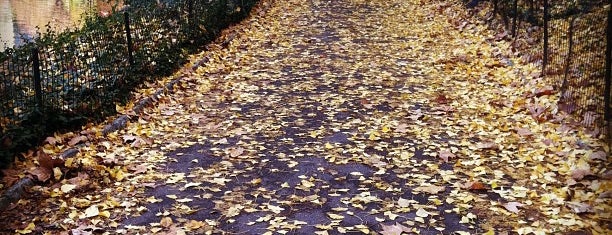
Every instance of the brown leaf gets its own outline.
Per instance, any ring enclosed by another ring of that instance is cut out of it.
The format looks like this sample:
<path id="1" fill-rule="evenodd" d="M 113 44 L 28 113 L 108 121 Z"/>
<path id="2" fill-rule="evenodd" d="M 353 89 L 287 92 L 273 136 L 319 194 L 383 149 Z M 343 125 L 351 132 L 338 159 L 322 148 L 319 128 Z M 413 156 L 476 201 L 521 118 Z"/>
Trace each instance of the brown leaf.
<path id="1" fill-rule="evenodd" d="M 435 97 L 435 102 L 437 102 L 439 104 L 446 104 L 450 102 L 450 100 L 443 94 L 438 94 L 436 98 Z"/>
<path id="2" fill-rule="evenodd" d="M 540 97 L 546 95 L 550 95 L 554 94 L 554 88 L 551 86 L 548 86 L 541 88 L 535 91 L 535 96 Z"/>
<path id="3" fill-rule="evenodd" d="M 574 169 L 571 173 L 571 176 L 573 179 L 578 181 L 583 179 L 584 177 L 589 175 L 593 175 L 593 174 L 590 169 L 591 168 L 576 168 L 578 169 Z"/>
<path id="4" fill-rule="evenodd" d="M 237 157 L 243 154 L 244 150 L 242 147 L 238 147 L 236 148 L 232 148 L 229 152 L 231 157 Z"/>
<path id="5" fill-rule="evenodd" d="M 596 159 L 606 161 L 607 159 L 608 154 L 604 151 L 596 151 L 598 152 L 594 152 L 589 155 L 589 159 L 591 160 L 595 160 Z"/>
<path id="6" fill-rule="evenodd" d="M 592 207 L 589 204 L 577 202 L 566 202 L 566 206 L 571 209 L 574 213 L 578 214 L 590 212 L 594 212 L 593 211 Z"/>
<path id="7" fill-rule="evenodd" d="M 85 136 L 82 135 L 78 136 L 77 136 L 71 139 L 68 143 L 69 146 L 74 146 L 80 143 L 88 140 L 89 139 Z"/>
<path id="8" fill-rule="evenodd" d="M 35 176 L 38 181 L 43 182 L 44 182 L 50 179 L 52 175 L 52 171 L 51 168 L 42 167 L 38 167 L 30 171 L 29 172 L 29 173 Z"/>
<path id="9" fill-rule="evenodd" d="M 54 162 L 53 160 L 49 155 L 42 151 L 38 151 L 38 160 L 39 166 L 44 168 L 51 169 L 54 167 Z"/>
<path id="10" fill-rule="evenodd" d="M 139 165 L 133 166 L 132 166 L 128 168 L 129 170 L 133 171 L 133 174 L 139 174 L 147 172 L 148 169 L 146 165 L 142 164 Z"/>
<path id="11" fill-rule="evenodd" d="M 442 159 L 444 162 L 448 162 L 449 160 L 449 158 L 455 158 L 456 156 L 454 154 L 447 150 L 442 150 L 444 151 L 439 151 L 438 153 L 438 157 Z"/>
<path id="12" fill-rule="evenodd" d="M 43 143 L 47 143 L 51 145 L 56 145 L 57 141 L 57 139 L 53 137 L 47 137 L 44 141 Z"/>
<path id="13" fill-rule="evenodd" d="M 463 186 L 463 188 L 470 190 L 479 191 L 487 190 L 487 189 L 486 185 L 478 181 L 467 181 Z"/>
<path id="14" fill-rule="evenodd" d="M 521 207 L 525 205 L 519 202 L 509 202 L 505 204 L 502 205 L 508 210 L 508 211 L 516 213 L 519 213 L 519 211 L 518 207 Z"/>
<path id="15" fill-rule="evenodd" d="M 487 142 L 482 142 L 477 144 L 476 147 L 476 148 L 481 149 L 497 149 L 499 148 L 496 143 L 489 141 Z"/>
<path id="16" fill-rule="evenodd" d="M 443 186 L 430 185 L 428 186 L 420 186 L 414 189 L 413 188 L 413 192 L 425 192 L 431 194 L 436 194 L 442 191 L 445 191 L 445 187 Z"/>
<path id="17" fill-rule="evenodd" d="M 524 137 L 533 135 L 533 134 L 529 129 L 523 128 L 515 128 L 516 131 L 518 135 L 522 136 Z"/>

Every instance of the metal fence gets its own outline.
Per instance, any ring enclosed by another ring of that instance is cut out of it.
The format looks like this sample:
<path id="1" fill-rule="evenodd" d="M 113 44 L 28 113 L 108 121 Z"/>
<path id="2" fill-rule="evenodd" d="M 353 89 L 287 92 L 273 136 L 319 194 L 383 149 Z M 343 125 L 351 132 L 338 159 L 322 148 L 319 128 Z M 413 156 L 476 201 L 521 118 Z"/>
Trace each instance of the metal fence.
<path id="1" fill-rule="evenodd" d="M 189 51 L 195 49 L 213 39 L 222 29 L 246 16 L 257 0 L 218 0 L 204 1 L 190 0 L 156 1 L 150 0 L 133 2 L 129 7 L 105 17 L 87 18 L 82 28 L 56 33 L 49 31 L 33 41 L 17 48 L 11 48 L 0 53 L 0 166 L 10 161 L 14 153 L 29 147 L 51 132 L 72 126 L 81 126 L 84 122 L 95 120 L 114 113 L 115 103 L 125 100 L 129 91 L 144 80 L 170 74 L 184 61 Z"/>
<path id="2" fill-rule="evenodd" d="M 609 142 L 612 137 L 612 108 L 610 104 L 612 97 L 610 90 L 610 67 L 611 63 L 610 46 L 610 2 L 606 0 L 493 0 L 485 2 L 492 5 L 493 17 L 489 18 L 506 28 L 515 47 L 522 50 L 523 59 L 531 62 L 540 63 L 542 67 L 542 73 L 554 88 L 561 93 L 558 104 L 559 110 L 570 114 L 593 134 L 607 137 Z M 468 5 L 473 6 L 485 1 L 472 0 Z"/>

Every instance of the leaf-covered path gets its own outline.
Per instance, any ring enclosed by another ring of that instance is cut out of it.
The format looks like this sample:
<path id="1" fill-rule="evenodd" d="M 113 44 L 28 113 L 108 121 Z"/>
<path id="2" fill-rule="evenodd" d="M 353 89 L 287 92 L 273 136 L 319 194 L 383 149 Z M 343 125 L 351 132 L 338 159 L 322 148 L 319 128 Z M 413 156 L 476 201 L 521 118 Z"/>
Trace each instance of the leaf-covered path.
<path id="1" fill-rule="evenodd" d="M 264 0 L 249 19 L 224 33 L 221 39 L 196 58 L 205 62 L 193 73 L 188 75 L 173 94 L 161 98 L 158 105 L 133 120 L 126 130 L 82 152 L 82 156 L 102 156 L 106 163 L 119 164 L 109 174 L 116 182 L 101 192 L 72 197 L 67 204 L 50 203 L 65 210 L 52 215 L 61 227 L 133 234 L 160 232 L 170 233 L 303 234 L 377 233 L 388 234 L 450 234 L 454 232 L 501 234 L 511 231 L 518 233 L 554 233 L 585 230 L 594 233 L 609 232 L 610 177 L 602 144 L 563 121 L 565 117 L 555 111 L 555 96 L 548 93 L 535 65 L 526 64 L 515 58 L 508 42 L 500 40 L 481 22 L 470 19 L 462 5 L 451 1 L 401 0 L 268 1 Z"/>

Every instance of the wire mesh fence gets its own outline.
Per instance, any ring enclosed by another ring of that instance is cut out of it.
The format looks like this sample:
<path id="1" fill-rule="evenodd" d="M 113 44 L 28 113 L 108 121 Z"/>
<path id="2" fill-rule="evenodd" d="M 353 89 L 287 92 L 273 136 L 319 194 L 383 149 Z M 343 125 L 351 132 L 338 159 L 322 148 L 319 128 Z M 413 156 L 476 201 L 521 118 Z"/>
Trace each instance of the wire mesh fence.
<path id="1" fill-rule="evenodd" d="M 508 33 L 514 47 L 520 50 L 523 57 L 526 61 L 537 63 L 542 66 L 542 73 L 546 79 L 559 93 L 558 109 L 572 116 L 578 122 L 589 130 L 592 135 L 606 137 L 609 141 L 612 137 L 612 119 L 610 102 L 612 98 L 610 91 L 610 46 L 609 39 L 610 2 L 605 0 L 493 0 L 489 1 L 472 0 L 466 5 L 472 8 L 481 2 L 489 4 L 494 17 L 488 18 L 495 24 L 502 25 Z"/>
<path id="2" fill-rule="evenodd" d="M 214 0 L 208 1 L 186 0 L 162 1 L 143 0 L 129 2 L 129 7 L 104 17 L 99 16 L 86 19 L 82 28 L 56 33 L 49 31 L 34 40 L 16 48 L 10 48 L 0 53 L 0 166 L 8 163 L 16 152 L 24 150 L 51 132 L 80 125 L 87 121 L 97 120 L 114 112 L 116 103 L 125 99 L 131 89 L 145 80 L 169 74 L 185 60 L 187 53 L 213 39 L 222 29 L 246 16 L 258 0 Z"/>

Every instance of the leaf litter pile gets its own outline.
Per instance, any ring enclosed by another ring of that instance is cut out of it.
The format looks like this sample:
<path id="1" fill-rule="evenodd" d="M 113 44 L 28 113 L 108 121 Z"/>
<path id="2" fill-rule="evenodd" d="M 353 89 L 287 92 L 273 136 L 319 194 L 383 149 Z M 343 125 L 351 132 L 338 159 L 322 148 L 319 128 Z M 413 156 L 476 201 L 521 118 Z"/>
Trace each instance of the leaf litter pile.
<path id="1" fill-rule="evenodd" d="M 35 178 L 47 182 L 31 189 L 27 197 L 14 204 L 0 216 L 2 232 L 65 234 L 117 233 L 132 234 L 207 234 L 230 233 L 253 234 L 452 234 L 610 234 L 610 190 L 609 149 L 599 140 L 589 135 L 555 106 L 559 96 L 547 87 L 537 66 L 520 61 L 507 41 L 497 39 L 484 22 L 471 18 L 459 1 L 401 0 L 278 1 L 262 0 L 245 21 L 229 29 L 186 67 L 198 64 L 196 71 L 183 71 L 138 91 L 135 97 L 146 97 L 173 79 L 182 78 L 172 93 L 158 97 L 156 105 L 137 115 L 131 111 L 132 103 L 117 110 L 131 117 L 126 129 L 102 137 L 101 126 L 91 124 L 78 133 L 66 133 L 47 138 L 46 144 L 26 157 L 35 161 L 18 162 L 9 174 Z M 72 146 L 80 147 L 77 156 L 57 159 L 56 154 Z M 17 178 L 4 177 L 5 188 Z M 18 166 L 28 170 L 20 175 Z"/>

